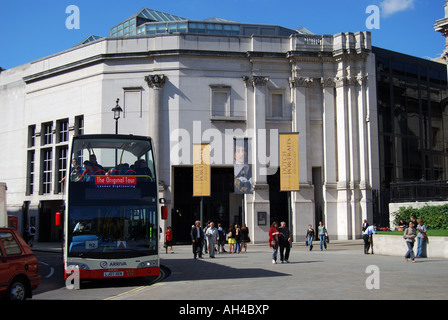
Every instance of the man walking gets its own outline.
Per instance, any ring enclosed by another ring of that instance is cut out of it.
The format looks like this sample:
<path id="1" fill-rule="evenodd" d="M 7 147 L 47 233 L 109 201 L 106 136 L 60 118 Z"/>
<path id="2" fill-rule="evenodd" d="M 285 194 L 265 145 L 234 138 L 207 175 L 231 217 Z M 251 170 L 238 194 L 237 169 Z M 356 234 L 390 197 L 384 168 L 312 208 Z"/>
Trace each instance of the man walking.
<path id="1" fill-rule="evenodd" d="M 201 257 L 202 259 L 202 251 L 203 235 L 200 222 L 199 220 L 195 222 L 195 226 L 192 227 L 190 234 L 192 242 L 193 254 L 194 254 L 194 258 L 195 260 L 198 255 L 200 259 Z"/>
<path id="2" fill-rule="evenodd" d="M 280 257 L 281 263 L 285 263 L 283 262 L 289 263 L 290 245 L 291 238 L 289 229 L 286 226 L 286 224 L 283 220 L 280 225 L 280 228 L 278 229 L 280 233 L 279 241 L 280 253 Z"/>
<path id="3" fill-rule="evenodd" d="M 206 236 L 208 240 L 209 248 L 209 254 L 210 258 L 215 258 L 215 246 L 217 243 L 219 239 L 219 234 L 218 229 L 215 228 L 214 222 L 211 222 L 209 228 L 207 229 Z"/>

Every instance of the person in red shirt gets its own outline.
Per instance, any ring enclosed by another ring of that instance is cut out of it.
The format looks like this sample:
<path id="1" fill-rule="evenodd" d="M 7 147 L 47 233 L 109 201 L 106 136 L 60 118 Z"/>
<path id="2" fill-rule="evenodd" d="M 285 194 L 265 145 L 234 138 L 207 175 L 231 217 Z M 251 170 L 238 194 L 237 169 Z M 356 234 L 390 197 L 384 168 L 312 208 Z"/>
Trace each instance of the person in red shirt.
<path id="1" fill-rule="evenodd" d="M 167 254 L 168 252 L 168 245 L 170 248 L 170 253 L 174 253 L 173 250 L 172 241 L 173 243 L 173 234 L 171 226 L 169 226 L 165 232 L 165 244 L 164 244 L 166 251 Z"/>
<path id="2" fill-rule="evenodd" d="M 278 222 L 274 221 L 269 231 L 269 244 L 272 249 L 273 249 L 272 262 L 274 264 L 276 264 L 279 242 L 279 237 L 280 233 L 278 229 Z"/>

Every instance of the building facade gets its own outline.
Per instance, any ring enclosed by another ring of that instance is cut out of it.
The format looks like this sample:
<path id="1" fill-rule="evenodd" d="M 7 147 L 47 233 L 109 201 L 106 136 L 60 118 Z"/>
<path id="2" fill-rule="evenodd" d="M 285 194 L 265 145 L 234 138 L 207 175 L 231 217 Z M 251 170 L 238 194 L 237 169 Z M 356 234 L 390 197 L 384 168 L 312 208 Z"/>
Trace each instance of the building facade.
<path id="1" fill-rule="evenodd" d="M 30 223 L 37 225 L 40 241 L 60 240 L 62 229 L 54 226 L 54 214 L 64 206 L 64 178 L 68 169 L 68 143 L 74 134 L 115 133 L 115 122 L 111 111 L 118 97 L 124 111 L 119 123 L 119 134 L 151 135 L 155 141 L 158 160 L 159 192 L 169 208 L 169 219 L 161 221 L 162 227 L 173 226 L 176 242 L 186 242 L 191 225 L 199 217 L 200 199 L 192 196 L 193 144 L 208 142 L 211 146 L 211 196 L 203 199 L 203 219 L 222 223 L 226 227 L 233 223 L 246 223 L 250 231 L 251 240 L 256 243 L 266 242 L 271 221 L 288 220 L 296 242 L 304 239 L 308 223 L 317 226 L 318 221 L 324 221 L 332 239 L 354 239 L 360 237 L 363 218 L 373 222 L 373 195 L 380 190 L 375 62 L 369 32 L 343 33 L 332 35 L 314 35 L 303 29 L 291 30 L 276 26 L 248 25 L 216 19 L 197 22 L 146 9 L 111 29 L 111 37 L 88 41 L 63 52 L 7 70 L 0 72 L 0 91 L 2 116 L 0 120 L 0 143 L 6 156 L 0 160 L 0 180 L 7 183 L 8 214 L 19 216 L 19 229 Z M 283 132 L 299 132 L 300 170 L 300 191 L 288 193 L 279 191 L 278 154 L 278 135 Z M 251 142 L 250 160 L 253 166 L 253 193 L 243 195 L 233 191 L 233 138 L 249 138 Z"/>

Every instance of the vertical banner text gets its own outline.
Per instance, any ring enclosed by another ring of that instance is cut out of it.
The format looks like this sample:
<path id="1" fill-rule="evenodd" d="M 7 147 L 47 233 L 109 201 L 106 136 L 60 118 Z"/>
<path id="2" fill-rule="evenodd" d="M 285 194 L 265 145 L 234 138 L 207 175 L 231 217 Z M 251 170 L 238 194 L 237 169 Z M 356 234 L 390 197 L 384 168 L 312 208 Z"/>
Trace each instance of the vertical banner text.
<path id="1" fill-rule="evenodd" d="M 194 144 L 193 147 L 193 196 L 210 196 L 211 183 L 210 154 L 210 144 Z"/>
<path id="2" fill-rule="evenodd" d="M 279 133 L 280 173 L 280 191 L 299 191 L 299 133 Z"/>

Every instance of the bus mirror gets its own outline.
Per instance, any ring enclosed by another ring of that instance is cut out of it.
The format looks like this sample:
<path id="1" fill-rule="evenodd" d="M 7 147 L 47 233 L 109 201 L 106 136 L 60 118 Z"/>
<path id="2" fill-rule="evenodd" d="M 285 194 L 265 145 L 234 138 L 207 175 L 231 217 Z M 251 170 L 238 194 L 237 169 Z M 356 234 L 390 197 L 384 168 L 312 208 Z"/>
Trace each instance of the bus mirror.
<path id="1" fill-rule="evenodd" d="M 168 208 L 169 207 L 165 206 L 160 207 L 162 208 L 162 218 L 163 220 L 167 220 L 168 218 Z"/>

